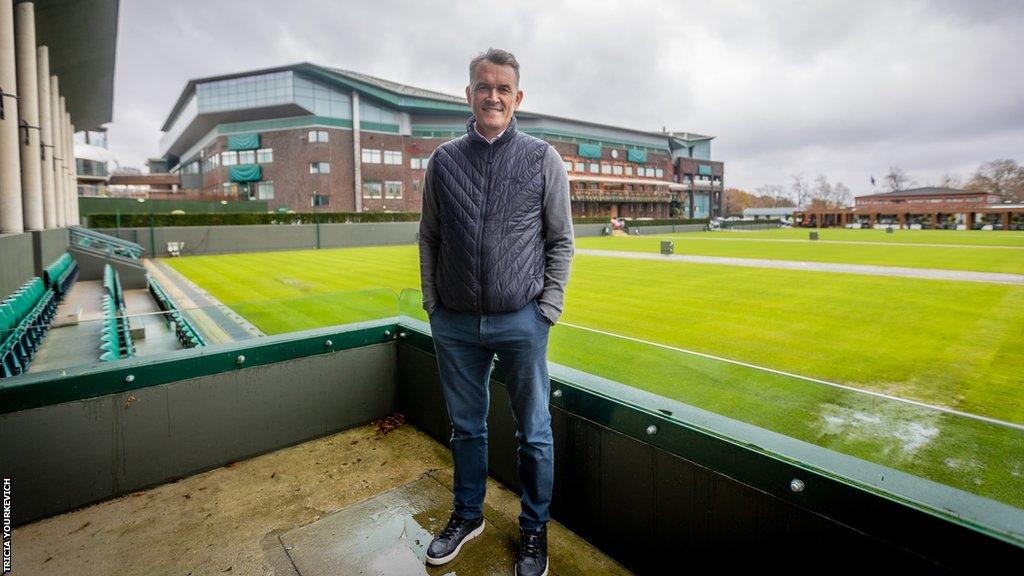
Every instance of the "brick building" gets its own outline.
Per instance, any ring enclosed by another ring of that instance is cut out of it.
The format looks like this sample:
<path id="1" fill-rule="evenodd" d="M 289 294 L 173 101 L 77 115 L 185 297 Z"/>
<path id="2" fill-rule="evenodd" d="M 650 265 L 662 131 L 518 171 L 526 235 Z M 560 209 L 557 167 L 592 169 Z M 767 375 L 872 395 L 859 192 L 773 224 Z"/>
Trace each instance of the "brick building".
<path id="1" fill-rule="evenodd" d="M 794 211 L 794 220 L 798 226 L 815 227 L 889 227 L 933 229 L 986 229 L 1019 230 L 1024 229 L 1024 205 L 1002 201 L 998 195 L 975 191 L 936 187 L 924 187 L 913 189 L 857 196 L 853 207 L 840 209 L 807 209 Z"/>
<path id="2" fill-rule="evenodd" d="M 199 191 L 204 195 L 267 200 L 272 209 L 340 211 L 420 211 L 423 172 L 430 154 L 438 145 L 463 134 L 470 111 L 464 98 L 404 85 L 354 72 L 305 63 L 189 81 L 164 124 L 159 153 L 174 174 L 180 175 L 182 189 Z M 724 164 L 711 160 L 711 137 L 688 133 L 646 131 L 587 122 L 520 110 L 516 114 L 519 129 L 552 143 L 563 157 L 569 176 L 574 216 L 670 217 L 674 206 L 681 217 L 721 216 Z"/>

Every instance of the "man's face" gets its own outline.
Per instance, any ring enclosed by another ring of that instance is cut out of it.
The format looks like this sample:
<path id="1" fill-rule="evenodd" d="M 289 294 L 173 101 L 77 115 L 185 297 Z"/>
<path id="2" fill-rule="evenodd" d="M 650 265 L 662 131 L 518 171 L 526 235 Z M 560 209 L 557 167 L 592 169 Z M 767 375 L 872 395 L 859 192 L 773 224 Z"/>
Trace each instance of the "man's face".
<path id="1" fill-rule="evenodd" d="M 500 65 L 485 61 L 476 68 L 476 76 L 470 85 L 466 87 L 466 96 L 475 118 L 477 130 L 487 138 L 493 138 L 507 126 L 513 113 L 518 107 L 523 97 L 523 93 L 517 86 L 514 69 L 508 65 Z"/>

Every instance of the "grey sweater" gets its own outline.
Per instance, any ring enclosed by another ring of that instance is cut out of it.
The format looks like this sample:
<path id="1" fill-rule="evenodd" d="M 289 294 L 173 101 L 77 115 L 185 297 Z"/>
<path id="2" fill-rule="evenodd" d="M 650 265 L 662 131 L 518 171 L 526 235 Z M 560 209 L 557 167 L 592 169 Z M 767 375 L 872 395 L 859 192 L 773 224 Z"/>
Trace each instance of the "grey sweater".
<path id="1" fill-rule="evenodd" d="M 545 234 L 545 275 L 544 288 L 538 299 L 539 308 L 550 324 L 556 323 L 562 312 L 566 286 L 568 282 L 574 248 L 574 236 L 567 174 L 562 159 L 554 147 L 549 146 L 544 161 L 543 223 Z M 423 308 L 428 314 L 432 314 L 438 302 L 434 278 L 441 235 L 458 233 L 458 228 L 447 228 L 439 219 L 434 182 L 434 156 L 431 155 L 424 177 L 419 243 L 421 286 L 423 297 Z"/>

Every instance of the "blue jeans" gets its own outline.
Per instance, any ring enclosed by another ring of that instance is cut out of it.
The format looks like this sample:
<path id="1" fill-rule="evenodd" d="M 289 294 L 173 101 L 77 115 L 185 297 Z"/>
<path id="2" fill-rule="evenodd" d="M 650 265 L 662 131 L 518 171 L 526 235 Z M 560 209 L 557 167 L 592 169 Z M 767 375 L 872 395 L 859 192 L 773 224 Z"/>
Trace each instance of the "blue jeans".
<path id="1" fill-rule="evenodd" d="M 520 526 L 530 530 L 538 530 L 548 521 L 553 482 L 553 445 L 549 404 L 550 384 L 546 356 L 550 328 L 535 300 L 515 312 L 478 315 L 462 313 L 437 305 L 429 319 L 435 347 L 443 392 L 452 425 L 451 447 L 454 461 L 454 512 L 462 517 L 473 518 L 482 516 L 488 466 L 487 418 L 489 405 L 489 383 L 493 359 L 496 354 L 507 377 L 507 387 L 516 428 L 518 471 L 521 493 Z"/>

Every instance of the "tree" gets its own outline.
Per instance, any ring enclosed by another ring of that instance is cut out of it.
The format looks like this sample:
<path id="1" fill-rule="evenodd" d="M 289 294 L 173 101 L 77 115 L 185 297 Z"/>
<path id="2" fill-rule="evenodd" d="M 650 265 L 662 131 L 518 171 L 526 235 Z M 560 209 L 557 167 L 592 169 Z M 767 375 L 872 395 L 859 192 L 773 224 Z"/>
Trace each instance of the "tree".
<path id="1" fill-rule="evenodd" d="M 966 186 L 968 189 L 998 195 L 1004 201 L 1020 202 L 1024 201 L 1024 167 L 1020 166 L 1014 159 L 998 159 L 982 163 Z"/>
<path id="2" fill-rule="evenodd" d="M 802 174 L 791 175 L 792 181 L 790 185 L 792 196 L 795 200 L 798 207 L 805 207 L 808 203 L 811 197 L 811 190 L 810 186 L 804 178 Z"/>
<path id="3" fill-rule="evenodd" d="M 957 175 L 946 173 L 940 179 L 938 187 L 947 188 L 957 189 L 962 186 L 962 182 L 961 178 Z"/>
<path id="4" fill-rule="evenodd" d="M 883 178 L 889 191 L 903 191 L 917 185 L 904 170 L 898 166 L 891 166 L 887 175 Z"/>
<path id="5" fill-rule="evenodd" d="M 833 199 L 837 208 L 844 208 L 852 205 L 853 201 L 851 190 L 846 185 L 841 182 L 837 182 L 833 188 Z"/>

